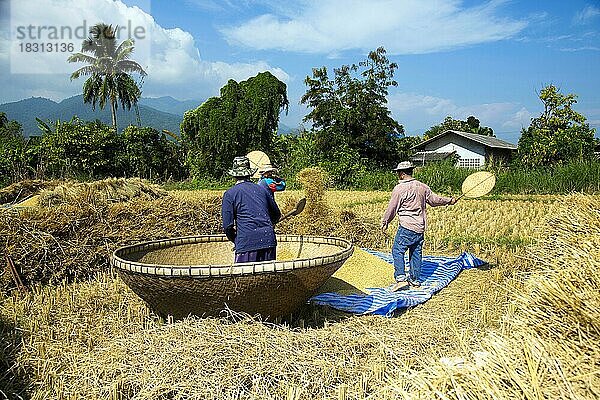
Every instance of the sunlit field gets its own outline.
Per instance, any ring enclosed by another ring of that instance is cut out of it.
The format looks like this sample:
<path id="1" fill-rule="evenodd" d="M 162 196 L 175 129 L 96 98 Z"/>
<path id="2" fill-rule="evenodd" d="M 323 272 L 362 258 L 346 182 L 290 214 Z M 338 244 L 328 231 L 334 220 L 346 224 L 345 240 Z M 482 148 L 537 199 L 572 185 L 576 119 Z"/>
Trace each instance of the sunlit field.
<path id="1" fill-rule="evenodd" d="M 593 398 L 600 394 L 599 360 L 600 318 L 600 196 L 503 196 L 460 200 L 456 206 L 430 208 L 424 253 L 455 256 L 466 250 L 489 262 L 485 268 L 465 270 L 451 284 L 422 305 L 404 311 L 391 318 L 349 315 L 326 308 L 307 305 L 293 315 L 272 321 L 232 312 L 220 318 L 190 318 L 180 321 L 165 321 L 153 314 L 113 271 L 101 272 L 92 281 L 31 287 L 28 293 L 3 293 L 0 304 L 1 362 L 8 369 L 0 374 L 0 389 L 8 398 L 57 399 L 272 399 L 503 398 Z M 333 214 L 350 213 L 364 226 L 377 226 L 390 195 L 385 192 L 327 191 L 325 201 Z M 357 251 L 336 274 L 384 284 L 391 283 L 392 268 Z M 191 204 L 212 200 L 223 191 L 176 191 L 169 194 Z M 303 195 L 300 190 L 277 193 L 277 201 L 284 209 Z M 389 251 L 396 226 L 390 228 L 379 249 Z"/>

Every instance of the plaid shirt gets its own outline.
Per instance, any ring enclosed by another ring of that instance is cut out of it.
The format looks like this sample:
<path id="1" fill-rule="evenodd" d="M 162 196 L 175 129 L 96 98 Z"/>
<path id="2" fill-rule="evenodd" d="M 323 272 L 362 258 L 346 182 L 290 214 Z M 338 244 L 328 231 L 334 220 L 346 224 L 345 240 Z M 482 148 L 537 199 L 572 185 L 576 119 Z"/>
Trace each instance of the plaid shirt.
<path id="1" fill-rule="evenodd" d="M 426 185 L 413 178 L 402 180 L 394 187 L 389 204 L 382 218 L 382 225 L 387 226 L 393 219 L 397 213 L 400 225 L 405 228 L 418 233 L 423 233 L 427 227 L 426 212 L 426 205 L 434 206 L 449 205 L 453 198 L 439 196 L 432 192 L 430 188 Z"/>

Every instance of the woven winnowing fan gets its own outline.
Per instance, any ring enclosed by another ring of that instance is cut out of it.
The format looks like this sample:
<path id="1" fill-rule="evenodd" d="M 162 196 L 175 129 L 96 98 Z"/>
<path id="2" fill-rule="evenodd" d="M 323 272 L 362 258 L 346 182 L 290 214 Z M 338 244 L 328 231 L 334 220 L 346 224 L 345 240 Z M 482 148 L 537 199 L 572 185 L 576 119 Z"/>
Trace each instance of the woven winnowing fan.
<path id="1" fill-rule="evenodd" d="M 494 174 L 490 172 L 486 171 L 480 171 L 472 174 L 467 177 L 464 181 L 462 185 L 462 194 L 459 198 L 463 197 L 472 198 L 477 198 L 489 193 L 495 185 L 496 180 Z"/>

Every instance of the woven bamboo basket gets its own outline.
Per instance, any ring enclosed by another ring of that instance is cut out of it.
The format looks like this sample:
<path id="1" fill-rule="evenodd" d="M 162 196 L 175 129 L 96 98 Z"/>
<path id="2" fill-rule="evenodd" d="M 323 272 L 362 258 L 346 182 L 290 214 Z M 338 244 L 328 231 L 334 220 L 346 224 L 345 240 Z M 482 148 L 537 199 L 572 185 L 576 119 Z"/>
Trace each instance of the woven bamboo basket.
<path id="1" fill-rule="evenodd" d="M 277 259 L 273 261 L 233 264 L 232 244 L 222 235 L 204 235 L 146 242 L 117 249 L 111 257 L 111 264 L 119 273 L 126 284 L 149 305 L 152 310 L 163 317 L 171 315 L 179 320 L 191 314 L 199 316 L 216 316 L 226 308 L 255 315 L 259 314 L 265 318 L 282 316 L 290 314 L 306 301 L 353 253 L 353 245 L 348 241 L 340 238 L 291 235 L 278 235 Z"/>

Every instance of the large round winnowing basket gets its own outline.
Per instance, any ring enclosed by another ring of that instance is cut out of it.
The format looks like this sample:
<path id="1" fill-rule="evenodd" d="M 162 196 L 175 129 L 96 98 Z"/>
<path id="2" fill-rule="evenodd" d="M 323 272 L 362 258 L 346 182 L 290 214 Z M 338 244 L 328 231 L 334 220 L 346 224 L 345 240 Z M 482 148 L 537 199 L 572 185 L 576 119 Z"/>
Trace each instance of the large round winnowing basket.
<path id="1" fill-rule="evenodd" d="M 152 310 L 162 316 L 171 315 L 179 319 L 189 315 L 214 316 L 227 308 L 265 317 L 275 317 L 290 314 L 306 301 L 352 254 L 354 246 L 348 241 L 340 238 L 293 235 L 277 235 L 277 261 L 233 264 L 232 245 L 224 235 L 203 235 L 146 242 L 117 249 L 111 257 L 111 264 L 129 287 L 147 303 Z"/>

